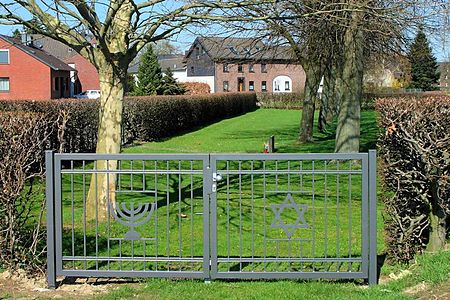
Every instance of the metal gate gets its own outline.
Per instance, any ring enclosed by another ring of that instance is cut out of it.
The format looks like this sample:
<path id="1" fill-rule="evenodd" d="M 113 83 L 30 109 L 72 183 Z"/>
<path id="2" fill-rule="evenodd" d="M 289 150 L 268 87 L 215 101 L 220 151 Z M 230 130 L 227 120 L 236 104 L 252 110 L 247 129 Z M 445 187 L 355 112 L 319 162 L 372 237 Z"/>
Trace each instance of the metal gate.
<path id="1" fill-rule="evenodd" d="M 93 154 L 64 154 L 46 153 L 47 187 L 47 208 L 48 284 L 54 288 L 57 275 L 76 277 L 174 277 L 211 279 L 226 278 L 274 279 L 279 278 L 364 278 L 376 284 L 376 155 L 374 150 L 368 153 L 342 154 L 119 154 L 115 155 Z"/>

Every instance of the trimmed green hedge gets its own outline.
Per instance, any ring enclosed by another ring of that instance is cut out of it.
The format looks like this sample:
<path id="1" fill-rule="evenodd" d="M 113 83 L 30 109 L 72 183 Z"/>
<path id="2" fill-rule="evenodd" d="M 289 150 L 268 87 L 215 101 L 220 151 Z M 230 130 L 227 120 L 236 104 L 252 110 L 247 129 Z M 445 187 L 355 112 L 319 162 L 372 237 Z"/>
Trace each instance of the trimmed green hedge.
<path id="1" fill-rule="evenodd" d="M 123 132 L 122 143 L 126 144 L 136 141 L 150 141 L 168 137 L 181 132 L 216 121 L 246 113 L 257 108 L 255 94 L 227 93 L 228 94 L 166 96 L 128 97 L 124 99 L 123 124 Z M 60 152 L 94 152 L 97 138 L 99 100 L 89 100 L 63 99 L 65 100 L 31 101 L 0 101 L 0 111 L 16 111 L 44 113 L 49 121 L 53 122 L 55 127 L 48 146 Z"/>

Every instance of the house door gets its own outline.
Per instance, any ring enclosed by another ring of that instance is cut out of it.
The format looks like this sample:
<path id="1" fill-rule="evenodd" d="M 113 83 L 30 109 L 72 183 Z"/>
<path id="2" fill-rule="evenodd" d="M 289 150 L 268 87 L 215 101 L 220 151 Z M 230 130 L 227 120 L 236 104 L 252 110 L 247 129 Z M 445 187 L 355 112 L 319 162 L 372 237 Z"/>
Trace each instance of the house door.
<path id="1" fill-rule="evenodd" d="M 243 77 L 239 77 L 238 80 L 238 92 L 244 92 L 245 90 L 245 79 Z"/>

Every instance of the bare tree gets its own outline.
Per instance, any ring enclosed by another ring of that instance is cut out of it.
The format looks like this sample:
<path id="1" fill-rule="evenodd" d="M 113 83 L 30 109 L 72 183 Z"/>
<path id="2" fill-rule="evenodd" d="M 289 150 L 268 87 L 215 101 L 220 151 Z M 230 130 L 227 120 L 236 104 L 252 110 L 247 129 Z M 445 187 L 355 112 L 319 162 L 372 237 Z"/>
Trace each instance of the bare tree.
<path id="1" fill-rule="evenodd" d="M 98 137 L 96 153 L 119 153 L 121 146 L 122 103 L 127 81 L 127 70 L 130 63 L 146 44 L 167 39 L 177 34 L 187 26 L 197 20 L 205 18 L 224 20 L 225 17 L 221 10 L 255 4 L 257 0 L 226 1 L 218 0 L 200 0 L 181 2 L 158 0 L 135 1 L 131 0 L 92 1 L 78 0 L 56 1 L 34 0 L 5 0 L 0 3 L 0 24 L 21 25 L 66 44 L 90 61 L 97 69 L 99 74 L 101 95 L 100 101 Z M 95 218 L 95 198 L 98 198 L 99 218 L 107 218 L 107 197 L 114 203 L 115 175 L 98 174 L 96 183 L 93 175 L 88 198 L 88 218 Z M 97 169 L 116 169 L 118 161 L 97 161 Z M 27 19 L 26 15 L 31 15 L 33 19 Z M 98 186 L 95 194 L 93 186 Z"/>

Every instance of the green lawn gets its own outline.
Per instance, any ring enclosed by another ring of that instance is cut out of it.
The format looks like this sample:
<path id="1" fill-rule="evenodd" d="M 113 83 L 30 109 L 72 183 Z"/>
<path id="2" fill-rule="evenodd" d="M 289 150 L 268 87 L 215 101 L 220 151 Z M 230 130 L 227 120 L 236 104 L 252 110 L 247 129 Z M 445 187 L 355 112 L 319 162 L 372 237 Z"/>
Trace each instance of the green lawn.
<path id="1" fill-rule="evenodd" d="M 201 153 L 220 152 L 224 153 L 235 152 L 263 153 L 263 145 L 271 135 L 275 135 L 276 141 L 276 147 L 280 153 L 293 153 L 302 152 L 307 153 L 334 152 L 334 134 L 327 135 L 314 132 L 315 143 L 299 145 L 297 139 L 301 115 L 301 111 L 294 110 L 260 109 L 245 115 L 222 121 L 191 132 L 162 141 L 146 143 L 142 145 L 123 149 L 127 153 Z M 366 151 L 370 149 L 374 149 L 378 131 L 376 125 L 376 114 L 372 111 L 363 111 L 361 119 L 361 151 Z M 330 128 L 331 133 L 335 128 Z"/>
<path id="2" fill-rule="evenodd" d="M 303 258 L 313 254 L 317 257 L 356 256 L 361 254 L 360 236 L 361 230 L 360 176 L 313 175 L 280 175 L 270 178 L 260 175 L 240 175 L 228 174 L 227 170 L 258 170 L 265 169 L 289 170 L 324 169 L 359 170 L 358 163 L 347 162 L 339 166 L 331 160 L 328 165 L 320 164 L 283 163 L 262 166 L 260 162 L 246 161 L 239 163 L 222 161 L 218 166 L 225 175 L 223 181 L 219 183 L 217 197 L 218 251 L 219 257 L 253 256 L 261 258 L 267 238 L 274 240 L 282 238 L 287 234 L 279 228 L 269 228 L 271 215 L 265 219 L 267 214 L 273 214 L 264 202 L 264 181 L 268 190 L 282 190 L 291 189 L 303 191 L 293 196 L 298 204 L 311 204 L 311 189 L 315 189 L 314 214 L 305 216 L 305 223 L 315 224 L 315 245 L 292 246 L 288 243 L 276 244 L 276 255 L 291 257 L 291 251 L 302 252 Z M 122 175 L 118 181 L 122 191 L 116 195 L 119 202 L 128 202 L 149 197 L 158 203 L 154 218 L 137 230 L 143 237 L 159 237 L 146 243 L 133 244 L 129 241 L 118 241 L 128 230 L 116 222 L 83 222 L 83 201 L 87 191 L 83 189 L 83 182 L 89 182 L 90 176 L 65 174 L 63 178 L 64 228 L 64 255 L 77 254 L 124 256 L 141 256 L 144 252 L 163 257 L 201 257 L 203 252 L 202 191 L 202 175 L 179 174 L 141 175 Z M 425 263 L 444 268 L 435 273 L 430 269 L 423 271 L 421 276 L 412 276 L 389 285 L 367 288 L 354 282 L 310 281 L 238 282 L 216 281 L 209 284 L 194 280 L 168 280 L 160 279 L 144 280 L 138 285 L 124 286 L 103 298 L 110 299 L 136 298 L 155 299 L 175 299 L 179 298 L 208 299 L 224 298 L 239 299 L 299 298 L 318 299 L 403 299 L 402 288 L 417 283 L 420 278 L 436 283 L 441 282 L 446 271 L 443 261 L 448 258 L 448 252 L 436 257 L 425 257 Z M 222 121 L 191 132 L 162 141 L 148 143 L 123 149 L 127 153 L 163 153 L 262 152 L 263 144 L 270 135 L 275 135 L 277 152 L 333 152 L 334 138 L 332 134 L 327 135 L 315 133 L 315 143 L 300 145 L 296 142 L 301 111 L 261 109 L 242 116 Z M 201 269 L 201 263 L 163 263 L 97 262 L 93 261 L 64 263 L 67 268 L 87 267 L 104 269 L 143 270 L 170 270 Z M 358 270 L 358 265 L 330 266 L 286 262 L 279 264 L 251 264 L 238 266 L 244 271 L 259 270 L 320 270 L 326 268 L 333 270 Z M 375 148 L 377 132 L 375 112 L 362 112 L 361 151 Z M 201 169 L 200 162 L 146 162 L 134 161 L 134 169 L 156 169 L 160 170 Z M 382 207 L 378 204 L 378 253 L 383 251 L 383 222 L 381 214 Z M 311 236 L 312 229 L 297 230 L 292 237 Z M 219 270 L 227 271 L 236 267 L 236 261 L 219 265 Z M 285 197 L 275 195 L 270 200 L 272 204 L 281 204 Z M 295 212 L 283 213 L 283 218 L 293 223 Z M 136 193 L 130 190 L 132 184 L 134 189 L 154 190 L 154 193 Z M 94 236 L 97 231 L 100 248 L 95 250 Z M 85 231 L 91 242 L 84 246 L 83 235 Z M 397 267 L 383 268 L 382 273 L 396 271 Z M 124 162 L 122 169 L 130 168 L 130 162 Z M 102 250 L 110 242 L 110 253 Z M 336 189 L 340 180 L 341 190 Z M 279 180 L 275 186 L 273 180 Z"/>

